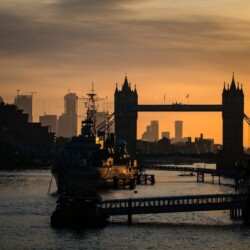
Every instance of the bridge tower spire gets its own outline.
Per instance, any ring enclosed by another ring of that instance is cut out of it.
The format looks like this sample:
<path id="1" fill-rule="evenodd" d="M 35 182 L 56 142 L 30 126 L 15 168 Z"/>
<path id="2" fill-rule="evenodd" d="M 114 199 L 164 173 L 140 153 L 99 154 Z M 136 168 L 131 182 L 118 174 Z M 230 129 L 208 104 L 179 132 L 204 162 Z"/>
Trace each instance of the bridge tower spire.
<path id="1" fill-rule="evenodd" d="M 114 107 L 115 129 L 115 139 L 116 143 L 122 140 L 126 140 L 128 150 L 131 156 L 132 160 L 135 159 L 136 150 L 137 130 L 137 112 L 133 111 L 132 107 L 137 106 L 138 102 L 138 97 L 136 89 L 132 90 L 130 85 L 128 81 L 127 75 L 126 74 L 121 90 L 118 90 L 117 85 L 114 96 L 115 103 L 114 101 Z"/>
<path id="2" fill-rule="evenodd" d="M 222 159 L 221 159 L 218 167 L 223 168 L 235 168 L 238 162 L 242 162 L 244 154 L 243 147 L 243 129 L 244 107 L 244 94 L 242 88 L 236 87 L 234 73 L 232 79 L 230 86 L 223 88 L 222 99 L 222 107 L 223 129 L 223 144 Z"/>

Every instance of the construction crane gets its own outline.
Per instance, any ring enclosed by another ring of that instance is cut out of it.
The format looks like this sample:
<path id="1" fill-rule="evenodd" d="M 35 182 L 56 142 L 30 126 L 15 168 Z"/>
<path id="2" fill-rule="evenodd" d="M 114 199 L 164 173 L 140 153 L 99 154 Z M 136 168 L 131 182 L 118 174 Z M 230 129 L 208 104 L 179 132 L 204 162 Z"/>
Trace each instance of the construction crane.
<path id="1" fill-rule="evenodd" d="M 30 94 L 33 99 L 33 95 L 37 93 L 38 92 L 32 91 L 30 92 L 25 92 L 23 93 Z"/>
<path id="2" fill-rule="evenodd" d="M 32 95 L 30 96 L 32 96 L 38 92 L 30 91 L 32 92 L 24 92 L 30 94 Z"/>
<path id="3" fill-rule="evenodd" d="M 38 92 L 32 91 L 30 92 L 24 92 L 24 94 L 30 94 L 33 98 L 33 95 L 37 93 Z M 19 96 L 21 90 L 19 89 L 15 90 L 17 91 L 17 96 Z"/>

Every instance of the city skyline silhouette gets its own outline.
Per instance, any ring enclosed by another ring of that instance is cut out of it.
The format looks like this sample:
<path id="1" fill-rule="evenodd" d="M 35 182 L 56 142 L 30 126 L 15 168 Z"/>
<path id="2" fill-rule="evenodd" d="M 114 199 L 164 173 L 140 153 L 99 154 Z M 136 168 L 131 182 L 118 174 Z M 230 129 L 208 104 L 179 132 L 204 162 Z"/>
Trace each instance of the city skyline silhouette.
<path id="1" fill-rule="evenodd" d="M 250 106 L 248 94 L 250 90 L 250 74 L 248 68 L 250 64 L 249 47 L 249 31 L 250 19 L 248 15 L 250 4 L 244 0 L 238 1 L 234 0 L 230 2 L 223 0 L 218 3 L 190 1 L 182 2 L 160 0 L 156 1 L 113 1 L 58 1 L 50 0 L 36 3 L 26 0 L 20 2 L 14 0 L 10 2 L 2 2 L 0 8 L 2 24 L 0 28 L 1 40 L 0 44 L 2 69 L 0 73 L 1 95 L 7 103 L 12 103 L 18 89 L 20 93 L 29 92 L 38 92 L 34 96 L 34 121 L 39 121 L 39 115 L 44 114 L 44 104 L 47 108 L 47 113 L 60 115 L 63 111 L 63 104 L 62 99 L 69 89 L 81 97 L 89 91 L 93 82 L 99 95 L 104 97 L 108 96 L 109 102 L 113 103 L 116 82 L 120 87 L 126 74 L 132 86 L 136 86 L 140 94 L 139 99 L 140 104 L 170 104 L 176 102 L 195 104 L 221 104 L 221 96 L 224 83 L 229 84 L 234 71 L 236 81 L 243 85 L 245 96 L 245 113 L 250 114 Z M 153 119 L 159 119 L 161 124 L 172 124 L 174 120 L 181 119 L 186 123 L 187 134 L 195 136 L 194 131 L 201 131 L 208 137 L 214 137 L 217 143 L 222 143 L 222 119 L 220 114 L 162 114 L 156 113 L 149 116 Z M 148 114 L 139 114 L 138 133 L 140 136 L 148 121 Z M 244 123 L 244 145 L 249 147 L 249 128 Z"/>

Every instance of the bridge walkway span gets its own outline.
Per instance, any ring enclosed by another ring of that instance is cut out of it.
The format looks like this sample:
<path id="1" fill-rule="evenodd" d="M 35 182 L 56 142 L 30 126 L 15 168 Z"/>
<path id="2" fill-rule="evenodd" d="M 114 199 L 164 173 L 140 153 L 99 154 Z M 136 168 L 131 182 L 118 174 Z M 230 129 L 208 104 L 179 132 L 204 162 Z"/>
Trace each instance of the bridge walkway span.
<path id="1" fill-rule="evenodd" d="M 162 213 L 181 212 L 200 211 L 219 210 L 223 210 L 244 209 L 246 205 L 247 196 L 240 194 L 212 194 L 208 195 L 194 195 L 180 196 L 158 197 L 131 198 L 129 199 L 120 199 L 104 200 L 101 205 L 101 210 L 103 214 L 111 216 L 118 215 L 126 215 L 130 216 L 133 214 L 143 214 Z"/>
<path id="2" fill-rule="evenodd" d="M 195 105 L 184 104 L 160 105 L 153 105 L 143 104 L 145 105 L 141 105 L 133 106 L 132 109 L 133 111 L 140 112 L 222 112 L 222 105 L 213 104 L 207 105 L 193 104 Z"/>

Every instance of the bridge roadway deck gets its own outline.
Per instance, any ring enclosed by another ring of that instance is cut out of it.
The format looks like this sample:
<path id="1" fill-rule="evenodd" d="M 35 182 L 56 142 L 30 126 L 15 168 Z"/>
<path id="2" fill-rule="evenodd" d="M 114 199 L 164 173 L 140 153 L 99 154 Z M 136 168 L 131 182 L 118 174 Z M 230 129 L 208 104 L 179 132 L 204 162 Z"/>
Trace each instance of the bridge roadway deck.
<path id="1" fill-rule="evenodd" d="M 200 211 L 217 210 L 223 210 L 242 209 L 246 207 L 246 202 L 247 196 L 240 194 L 213 194 L 209 195 L 196 195 L 161 197 L 132 198 L 130 199 L 122 199 L 104 200 L 101 206 L 103 214 L 108 215 L 122 215 L 143 214 L 161 213 L 180 212 Z"/>

